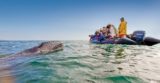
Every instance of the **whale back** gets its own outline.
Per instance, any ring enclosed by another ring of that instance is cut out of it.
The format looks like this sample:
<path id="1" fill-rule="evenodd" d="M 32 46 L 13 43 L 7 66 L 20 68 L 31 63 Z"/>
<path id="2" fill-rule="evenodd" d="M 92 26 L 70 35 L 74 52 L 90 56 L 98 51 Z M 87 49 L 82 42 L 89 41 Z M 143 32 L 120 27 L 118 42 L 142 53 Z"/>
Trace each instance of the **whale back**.
<path id="1" fill-rule="evenodd" d="M 58 50 L 62 50 L 63 48 L 63 44 L 61 42 L 57 41 L 46 41 L 48 42 L 43 42 L 39 45 L 29 49 L 27 49 L 21 52 L 14 54 L 17 55 L 32 55 L 41 54 L 45 54 L 57 51 Z"/>

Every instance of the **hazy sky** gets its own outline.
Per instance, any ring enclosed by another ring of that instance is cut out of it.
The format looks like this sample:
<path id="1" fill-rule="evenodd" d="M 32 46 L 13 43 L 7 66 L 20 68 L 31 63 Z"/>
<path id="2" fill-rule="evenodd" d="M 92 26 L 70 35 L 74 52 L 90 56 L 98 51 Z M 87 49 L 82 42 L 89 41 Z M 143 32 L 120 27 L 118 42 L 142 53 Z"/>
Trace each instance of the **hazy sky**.
<path id="1" fill-rule="evenodd" d="M 119 18 L 123 16 L 127 20 L 128 24 L 128 33 L 130 33 L 134 31 L 135 30 L 145 30 L 148 36 L 155 36 L 160 39 L 160 26 L 159 28 L 160 20 L 160 1 L 158 0 L 0 0 L 0 39 L 5 40 L 60 40 L 84 40 L 89 39 L 87 35 L 94 33 L 94 31 L 102 27 L 108 25 L 106 24 L 111 23 L 118 27 L 119 23 Z"/>

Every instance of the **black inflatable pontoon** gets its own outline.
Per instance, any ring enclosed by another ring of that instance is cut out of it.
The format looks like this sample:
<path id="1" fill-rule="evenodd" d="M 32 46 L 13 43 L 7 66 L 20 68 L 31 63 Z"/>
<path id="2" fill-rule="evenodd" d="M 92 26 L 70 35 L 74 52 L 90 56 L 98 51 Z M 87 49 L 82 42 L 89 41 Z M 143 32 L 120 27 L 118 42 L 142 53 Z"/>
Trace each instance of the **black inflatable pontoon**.
<path id="1" fill-rule="evenodd" d="M 102 41 L 92 40 L 91 38 L 90 42 L 92 43 L 99 44 L 120 44 L 135 45 L 146 45 L 150 46 L 160 43 L 160 39 L 158 39 L 150 37 L 145 37 L 145 31 L 135 31 L 132 36 L 131 38 L 120 38 L 110 39 L 106 39 Z"/>
<path id="2" fill-rule="evenodd" d="M 145 42 L 142 44 L 150 46 L 160 43 L 160 40 L 155 38 L 150 37 L 146 37 L 143 42 Z"/>

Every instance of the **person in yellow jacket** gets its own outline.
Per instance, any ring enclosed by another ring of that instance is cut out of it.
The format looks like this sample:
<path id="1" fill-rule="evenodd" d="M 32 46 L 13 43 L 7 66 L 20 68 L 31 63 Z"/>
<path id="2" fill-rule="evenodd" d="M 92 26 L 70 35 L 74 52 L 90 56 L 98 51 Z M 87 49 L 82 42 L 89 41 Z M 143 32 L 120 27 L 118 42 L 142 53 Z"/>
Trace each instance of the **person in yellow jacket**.
<path id="1" fill-rule="evenodd" d="M 127 33 L 127 23 L 124 18 L 123 16 L 120 20 L 121 22 L 118 29 L 118 37 L 122 38 L 126 37 Z"/>

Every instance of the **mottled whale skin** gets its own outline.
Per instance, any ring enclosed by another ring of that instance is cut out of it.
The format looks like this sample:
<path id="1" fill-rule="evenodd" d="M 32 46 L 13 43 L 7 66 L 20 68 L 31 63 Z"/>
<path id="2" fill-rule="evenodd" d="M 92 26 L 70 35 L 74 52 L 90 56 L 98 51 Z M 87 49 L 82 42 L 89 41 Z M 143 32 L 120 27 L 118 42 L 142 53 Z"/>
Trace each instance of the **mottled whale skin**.
<path id="1" fill-rule="evenodd" d="M 0 60 L 6 60 L 13 59 L 17 57 L 24 56 L 31 56 L 43 54 L 46 54 L 61 50 L 63 50 L 63 43 L 58 41 L 46 41 L 48 42 L 43 42 L 39 45 L 31 48 L 29 49 L 23 50 L 25 51 L 19 52 L 17 53 L 6 57 L 0 58 Z"/>
<path id="2" fill-rule="evenodd" d="M 34 48 L 27 49 L 21 52 L 14 54 L 17 55 L 22 55 L 20 56 L 27 55 L 34 55 L 41 54 L 45 54 L 53 52 L 60 50 L 64 49 L 63 48 L 63 44 L 61 42 L 57 41 L 47 41 L 49 42 L 44 42 L 42 43 L 38 46 L 32 47 Z"/>
<path id="3" fill-rule="evenodd" d="M 0 83 L 16 83 L 16 80 L 14 76 L 13 77 L 11 72 L 14 71 L 12 70 L 12 66 L 14 66 L 18 64 L 16 63 L 15 65 L 14 61 L 15 63 L 15 60 L 19 59 L 23 59 L 26 55 L 26 57 L 29 56 L 34 56 L 42 54 L 46 54 L 61 50 L 63 50 L 63 44 L 61 42 L 57 41 L 46 41 L 48 42 L 43 42 L 39 45 L 29 49 L 27 49 L 21 52 L 11 55 L 6 57 L 0 58 L 0 72 L 5 72 L 5 75 L 7 76 L 4 76 L 0 77 Z M 14 65 L 12 64 L 10 63 L 14 63 Z"/>

